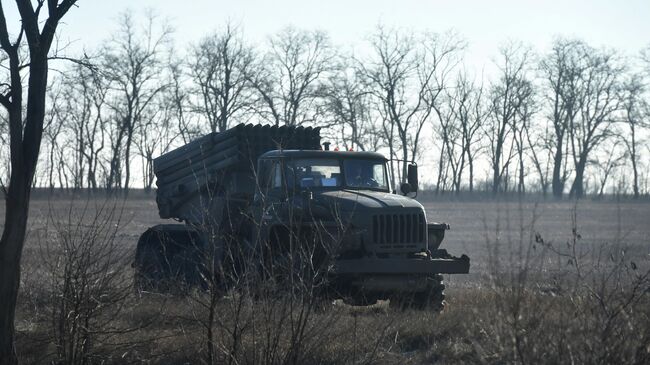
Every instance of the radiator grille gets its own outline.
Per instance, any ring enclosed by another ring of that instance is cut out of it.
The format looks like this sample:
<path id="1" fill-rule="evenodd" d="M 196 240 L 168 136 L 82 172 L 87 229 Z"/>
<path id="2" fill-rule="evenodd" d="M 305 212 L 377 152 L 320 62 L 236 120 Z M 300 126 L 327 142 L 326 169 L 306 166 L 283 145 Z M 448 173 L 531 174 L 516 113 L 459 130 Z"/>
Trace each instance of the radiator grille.
<path id="1" fill-rule="evenodd" d="M 382 246 L 386 245 L 393 246 L 398 245 L 404 247 L 408 247 L 415 244 L 420 244 L 424 243 L 425 239 L 426 224 L 424 214 L 420 213 L 413 213 L 409 214 L 382 214 L 373 216 L 373 239 L 374 243 Z"/>

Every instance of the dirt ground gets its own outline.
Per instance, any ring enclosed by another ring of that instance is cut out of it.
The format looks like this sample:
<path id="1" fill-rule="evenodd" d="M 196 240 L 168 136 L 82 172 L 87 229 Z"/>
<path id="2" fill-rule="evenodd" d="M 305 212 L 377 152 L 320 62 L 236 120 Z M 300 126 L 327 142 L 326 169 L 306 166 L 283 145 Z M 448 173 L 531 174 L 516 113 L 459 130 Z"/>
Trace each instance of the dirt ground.
<path id="1" fill-rule="evenodd" d="M 303 348 L 302 363 L 383 363 L 387 364 L 424 363 L 650 363 L 650 314 L 647 295 L 650 291 L 650 270 L 629 267 L 631 262 L 650 266 L 650 203 L 625 201 L 516 201 L 470 200 L 454 201 L 424 197 L 428 220 L 451 224 L 442 246 L 454 255 L 467 254 L 471 259 L 470 275 L 445 276 L 448 307 L 441 313 L 413 310 L 401 312 L 389 309 L 386 301 L 367 307 L 334 306 L 323 312 L 313 312 L 305 324 L 311 334 Z M 141 296 L 129 291 L 129 298 L 119 304 L 119 312 L 102 312 L 110 328 L 100 339 L 109 341 L 92 349 L 98 363 L 202 363 L 205 359 L 205 309 L 199 305 L 207 294 L 198 291 L 188 298 L 172 296 Z M 24 363 L 55 362 L 57 352 L 53 342 L 64 337 L 53 330 L 52 321 L 59 293 L 47 284 L 52 281 L 42 263 L 53 263 L 55 254 L 42 248 L 52 222 L 48 217 L 75 226 L 75 215 L 91 215 L 105 203 L 105 198 L 34 198 L 30 208 L 29 236 L 23 253 L 23 278 L 17 316 L 18 352 Z M 244 331 L 237 359 L 243 363 L 261 363 L 257 355 L 262 338 L 258 328 L 271 328 L 280 343 L 284 343 L 296 319 L 288 307 L 262 301 L 250 304 L 250 319 L 255 325 Z M 125 200 L 109 201 L 118 208 L 120 218 L 118 240 L 127 255 L 134 253 L 139 235 L 152 225 L 173 222 L 159 219 L 154 196 L 139 195 Z M 542 245 L 565 249 L 575 239 L 580 249 L 592 255 L 607 251 L 604 262 L 612 252 L 626 252 L 618 270 L 598 268 L 602 258 L 582 263 L 591 269 L 591 276 L 576 277 L 576 264 L 568 265 L 561 254 L 544 256 Z M 234 346 L 227 340 L 238 325 L 233 297 L 227 297 L 217 303 L 217 341 L 220 346 Z M 530 252 L 542 261 L 558 258 L 558 266 L 574 275 L 558 274 L 550 264 L 538 273 L 521 263 Z M 277 324 L 256 313 L 272 313 L 275 309 L 285 314 Z M 139 329 L 117 336 L 110 335 L 114 327 Z M 122 273 L 130 284 L 133 273 L 128 265 Z M 495 252 L 503 270 L 496 275 L 494 262 Z M 611 282 L 612 275 L 598 276 L 602 272 L 616 274 L 616 280 Z M 542 281 L 533 280 L 532 274 L 539 274 Z M 1 223 L 5 211 L 0 210 Z"/>

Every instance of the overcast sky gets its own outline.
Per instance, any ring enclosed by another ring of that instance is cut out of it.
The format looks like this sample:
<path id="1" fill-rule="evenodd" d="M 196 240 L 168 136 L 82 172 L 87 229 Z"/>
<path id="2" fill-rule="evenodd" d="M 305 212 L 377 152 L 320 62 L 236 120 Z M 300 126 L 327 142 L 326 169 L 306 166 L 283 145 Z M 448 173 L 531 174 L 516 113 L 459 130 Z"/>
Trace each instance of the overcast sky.
<path id="1" fill-rule="evenodd" d="M 177 48 L 182 49 L 189 43 L 195 42 L 202 36 L 222 26 L 229 20 L 241 25 L 248 39 L 258 43 L 285 26 L 292 25 L 301 28 L 326 30 L 334 43 L 358 53 L 365 39 L 378 23 L 410 29 L 415 31 L 426 30 L 441 32 L 451 29 L 455 30 L 468 41 L 469 47 L 465 57 L 468 64 L 475 67 L 490 63 L 500 44 L 509 39 L 522 41 L 529 44 L 539 51 L 546 50 L 555 35 L 583 38 L 593 46 L 614 47 L 629 55 L 636 55 L 640 49 L 650 44 L 650 0 L 547 0 L 543 1 L 515 0 L 335 0 L 320 1 L 300 0 L 227 0 L 78 0 L 78 7 L 71 10 L 59 32 L 64 40 L 74 40 L 72 51 L 78 51 L 85 47 L 91 49 L 107 38 L 116 27 L 118 14 L 129 9 L 137 15 L 142 15 L 145 9 L 154 9 L 160 17 L 169 19 L 175 28 Z M 19 20 L 12 1 L 3 2 L 9 23 L 14 25 L 14 33 Z"/>
<path id="2" fill-rule="evenodd" d="M 594 46 L 606 46 L 618 48 L 629 54 L 634 54 L 650 43 L 650 0 L 548 0 L 544 1 L 508 0 L 474 0 L 470 1 L 452 0 L 336 0 L 320 1 L 298 0 L 237 0 L 225 1 L 203 0 L 78 0 L 78 6 L 66 16 L 62 34 L 64 38 L 75 40 L 75 48 L 85 46 L 91 48 L 109 36 L 115 25 L 118 14 L 128 8 L 141 15 L 146 8 L 152 8 L 162 17 L 169 18 L 176 29 L 175 37 L 179 48 L 190 42 L 194 42 L 203 35 L 221 26 L 229 19 L 243 26 L 247 38 L 256 42 L 263 41 L 266 36 L 287 25 L 311 29 L 317 28 L 328 32 L 336 45 L 357 48 L 378 23 L 418 30 L 444 31 L 450 29 L 458 31 L 469 43 L 468 57 L 470 63 L 488 62 L 495 53 L 499 44 L 508 39 L 521 40 L 542 51 L 547 48 L 554 35 L 574 36 L 584 39 Z"/>

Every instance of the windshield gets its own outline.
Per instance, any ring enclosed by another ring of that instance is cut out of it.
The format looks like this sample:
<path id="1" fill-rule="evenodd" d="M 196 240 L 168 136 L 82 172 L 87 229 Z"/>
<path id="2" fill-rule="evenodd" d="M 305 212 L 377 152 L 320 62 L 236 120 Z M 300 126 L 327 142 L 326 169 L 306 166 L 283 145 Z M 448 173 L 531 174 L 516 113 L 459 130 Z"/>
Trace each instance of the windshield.
<path id="1" fill-rule="evenodd" d="M 295 180 L 295 186 L 300 188 L 323 187 L 338 187 L 342 184 L 340 163 L 335 159 L 299 159 L 294 161 L 289 167 L 289 176 L 293 175 L 293 179 L 289 178 L 288 181 Z"/>
<path id="2" fill-rule="evenodd" d="M 375 189 L 388 190 L 388 183 L 386 174 L 385 165 L 383 161 L 361 159 L 347 159 L 343 161 L 346 184 L 346 186 L 356 188 L 370 188 Z"/>
<path id="3" fill-rule="evenodd" d="M 298 189 L 315 188 L 342 187 L 384 190 L 389 190 L 388 183 L 384 161 L 367 159 L 344 159 L 342 162 L 337 159 L 315 158 L 309 159 L 300 159 L 292 160 L 287 166 L 287 181 Z"/>

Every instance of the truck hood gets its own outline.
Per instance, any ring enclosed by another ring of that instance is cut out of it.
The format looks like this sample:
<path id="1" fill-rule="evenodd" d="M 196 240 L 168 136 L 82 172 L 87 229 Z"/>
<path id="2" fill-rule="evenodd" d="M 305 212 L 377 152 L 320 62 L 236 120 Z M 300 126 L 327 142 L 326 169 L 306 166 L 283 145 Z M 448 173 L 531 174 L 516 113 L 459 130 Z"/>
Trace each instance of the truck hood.
<path id="1" fill-rule="evenodd" d="M 368 190 L 338 190 L 336 191 L 327 191 L 314 194 L 314 200 L 320 204 L 331 207 L 336 206 L 343 211 L 350 211 L 370 209 L 401 208 L 415 208 L 424 209 L 417 200 L 400 195 L 383 192 Z"/>

